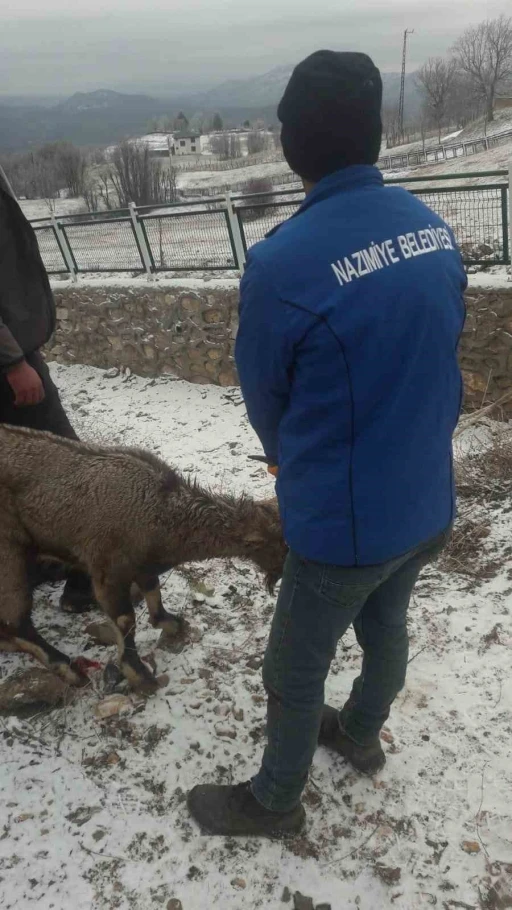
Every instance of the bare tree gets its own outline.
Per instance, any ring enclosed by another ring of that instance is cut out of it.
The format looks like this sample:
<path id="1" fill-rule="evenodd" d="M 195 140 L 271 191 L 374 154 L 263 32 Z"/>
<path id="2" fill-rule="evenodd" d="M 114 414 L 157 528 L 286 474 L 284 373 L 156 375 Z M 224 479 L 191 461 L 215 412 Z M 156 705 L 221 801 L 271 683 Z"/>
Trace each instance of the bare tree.
<path id="1" fill-rule="evenodd" d="M 28 155 L 21 153 L 14 153 L 10 154 L 2 155 L 0 162 L 15 193 L 19 197 L 32 198 L 33 186 L 30 159 Z"/>
<path id="2" fill-rule="evenodd" d="M 249 155 L 262 152 L 268 147 L 268 136 L 263 130 L 254 130 L 247 134 L 247 149 Z"/>
<path id="3" fill-rule="evenodd" d="M 392 105 L 384 105 L 382 111 L 383 130 L 386 138 L 386 147 L 391 148 L 399 144 L 401 131 L 400 126 L 400 120 L 398 108 L 398 105 L 394 104 Z"/>
<path id="4" fill-rule="evenodd" d="M 33 187 L 31 195 L 34 198 L 43 198 L 46 200 L 49 210 L 53 212 L 54 206 L 53 200 L 59 196 L 62 186 L 53 148 L 49 145 L 42 147 L 29 155 L 30 167 L 32 174 L 32 185 Z"/>
<path id="5" fill-rule="evenodd" d="M 148 205 L 168 203 L 176 201 L 176 177 L 174 169 L 151 157 L 149 145 L 142 143 L 132 143 L 127 141 L 120 144 L 115 150 L 112 157 L 112 167 L 106 179 L 113 185 L 120 207 L 126 207 L 130 201 L 138 205 Z"/>
<path id="6" fill-rule="evenodd" d="M 235 133 L 231 133 L 229 136 L 229 143 L 230 159 L 236 159 L 242 157 L 241 143 L 239 135 Z"/>
<path id="7" fill-rule="evenodd" d="M 100 146 L 89 148 L 87 155 L 87 161 L 89 165 L 104 165 L 106 162 L 105 148 Z"/>
<path id="8" fill-rule="evenodd" d="M 254 204 L 257 208 L 248 207 L 243 209 L 245 220 L 255 220 L 262 217 L 268 213 L 269 209 L 264 207 L 266 204 L 274 202 L 274 196 L 259 195 L 254 200 Z M 247 183 L 244 190 L 244 194 L 264 194 L 273 192 L 273 185 L 270 177 L 260 177 L 258 178 L 251 178 Z"/>
<path id="9" fill-rule="evenodd" d="M 7 161 L 6 171 L 17 194 L 29 198 L 39 198 L 52 199 L 57 198 L 62 190 L 66 190 L 71 197 L 81 196 L 84 187 L 87 164 L 85 156 L 82 151 L 69 142 L 62 141 L 46 144 L 29 153 L 12 155 Z"/>
<path id="10" fill-rule="evenodd" d="M 223 133 L 211 137 L 210 142 L 210 147 L 213 153 L 218 156 L 221 160 L 235 159 L 241 157 L 241 147 L 240 138 L 237 134 L 231 133 Z"/>
<path id="11" fill-rule="evenodd" d="M 449 101 L 453 86 L 453 82 L 457 66 L 456 59 L 445 59 L 441 57 L 430 57 L 420 69 L 416 75 L 416 80 L 422 91 L 424 98 L 425 112 L 437 129 L 439 142 L 441 142 L 442 127 L 446 122 Z"/>
<path id="12" fill-rule="evenodd" d="M 494 120 L 494 103 L 496 94 L 512 75 L 512 18 L 503 15 L 498 18 L 484 21 L 477 26 L 467 29 L 455 44 L 454 51 L 460 70 L 469 77 L 477 94 L 484 102 L 487 123 Z"/>
<path id="13" fill-rule="evenodd" d="M 56 166 L 65 188 L 67 188 L 69 197 L 76 198 L 83 195 L 87 165 L 85 157 L 80 149 L 76 147 L 70 142 L 63 142 L 58 144 L 55 156 L 56 162 Z"/>
<path id="14" fill-rule="evenodd" d="M 83 191 L 83 197 L 88 211 L 93 212 L 98 211 L 100 206 L 100 193 L 98 185 L 93 182 L 85 184 Z"/>
<path id="15" fill-rule="evenodd" d="M 212 153 L 222 160 L 227 160 L 229 157 L 229 143 L 227 134 L 218 134 L 210 137 L 210 142 L 209 142 Z"/>
<path id="16" fill-rule="evenodd" d="M 108 211 L 112 210 L 116 204 L 112 197 L 113 197 L 114 189 L 111 181 L 110 170 L 106 170 L 100 174 L 98 186 L 99 198 L 101 199 L 102 207 Z"/>
<path id="17" fill-rule="evenodd" d="M 477 120 L 483 116 L 484 112 L 484 102 L 482 98 L 475 90 L 474 85 L 469 77 L 465 73 L 458 71 L 454 74 L 452 90 L 449 95 L 447 107 L 447 120 L 457 128 L 462 129 L 470 123 Z"/>

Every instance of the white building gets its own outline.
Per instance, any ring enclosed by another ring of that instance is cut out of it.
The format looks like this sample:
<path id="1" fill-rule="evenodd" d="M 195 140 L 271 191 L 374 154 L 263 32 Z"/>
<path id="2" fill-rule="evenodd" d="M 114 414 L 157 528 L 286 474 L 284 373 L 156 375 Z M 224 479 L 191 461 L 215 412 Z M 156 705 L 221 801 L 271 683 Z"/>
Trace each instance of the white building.
<path id="1" fill-rule="evenodd" d="M 182 131 L 174 134 L 173 142 L 171 148 L 171 154 L 176 156 L 195 155 L 201 155 L 201 144 L 199 135 L 191 132 Z"/>

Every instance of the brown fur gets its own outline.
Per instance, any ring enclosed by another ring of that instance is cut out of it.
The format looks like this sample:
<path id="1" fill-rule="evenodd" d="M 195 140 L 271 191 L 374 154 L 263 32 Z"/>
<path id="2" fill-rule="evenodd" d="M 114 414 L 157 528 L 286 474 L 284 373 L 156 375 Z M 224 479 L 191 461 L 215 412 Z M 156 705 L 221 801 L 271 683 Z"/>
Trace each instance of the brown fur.
<path id="1" fill-rule="evenodd" d="M 121 669 L 132 684 L 154 689 L 154 682 L 138 657 L 134 641 L 135 621 L 129 589 L 135 582 L 145 595 L 152 624 L 173 634 L 179 626 L 179 619 L 166 613 L 161 603 L 158 575 L 186 562 L 222 557 L 248 558 L 266 573 L 269 588 L 280 578 L 286 553 L 276 501 L 256 502 L 249 498 L 213 494 L 192 483 L 148 451 L 126 448 L 102 448 L 63 439 L 50 434 L 2 425 L 0 431 L 0 648 L 17 646 L 51 666 L 71 683 L 80 684 L 80 675 L 65 656 L 47 644 L 35 630 L 31 621 L 32 597 L 27 573 L 32 562 L 43 557 L 55 558 L 90 573 L 96 597 L 117 628 Z"/>

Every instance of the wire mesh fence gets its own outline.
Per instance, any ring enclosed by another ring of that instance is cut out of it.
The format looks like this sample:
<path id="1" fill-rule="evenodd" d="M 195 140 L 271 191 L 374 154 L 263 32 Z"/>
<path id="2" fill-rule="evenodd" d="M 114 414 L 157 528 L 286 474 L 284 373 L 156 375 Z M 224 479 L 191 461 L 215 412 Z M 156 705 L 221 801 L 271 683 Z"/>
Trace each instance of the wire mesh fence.
<path id="1" fill-rule="evenodd" d="M 420 198 L 452 228 L 466 265 L 482 263 L 493 264 L 506 264 L 510 262 L 508 207 L 508 188 L 503 183 L 485 186 L 425 189 L 412 189 L 412 193 Z M 237 212 L 245 250 L 260 240 L 273 228 L 296 212 L 301 202 L 288 200 L 279 202 L 259 202 L 252 205 L 238 205 Z"/>
<path id="2" fill-rule="evenodd" d="M 237 268 L 236 264 L 227 212 L 222 210 L 211 211 L 206 210 L 197 212 L 142 216 L 141 220 L 151 254 L 152 263 L 155 270 L 182 270 L 208 269 L 220 270 Z"/>
<path id="3" fill-rule="evenodd" d="M 507 205 L 508 207 L 507 188 L 501 185 L 469 188 L 416 190 L 411 190 L 416 195 L 449 224 L 455 235 L 464 259 L 467 264 L 482 262 L 497 264 L 508 261 L 509 255 Z"/>
<path id="4" fill-rule="evenodd" d="M 143 270 L 143 262 L 130 218 L 115 218 L 62 225 L 62 229 L 70 248 L 78 272 L 91 272 L 138 271 Z"/>
<path id="5" fill-rule="evenodd" d="M 268 232 L 272 230 L 285 220 L 293 216 L 300 207 L 300 201 L 272 202 L 259 202 L 252 205 L 241 205 L 237 207 L 236 212 L 238 218 L 244 246 L 246 252 L 251 246 L 264 238 Z"/>
<path id="6" fill-rule="evenodd" d="M 49 272 L 185 271 L 230 270 L 243 268 L 247 250 L 279 224 L 296 213 L 304 197 L 303 193 L 283 189 L 279 192 L 238 196 L 192 203 L 181 203 L 150 212 L 132 207 L 128 217 L 121 211 L 110 217 L 98 213 L 75 220 L 70 215 L 61 222 L 34 224 L 44 263 Z M 460 246 L 465 264 L 508 264 L 510 260 L 509 225 L 509 190 L 506 182 L 464 186 L 425 187 L 419 177 L 399 182 L 413 184 L 411 190 L 450 225 Z M 504 176 L 506 172 L 489 173 L 469 176 Z M 453 181 L 463 175 L 452 175 Z M 388 182 L 399 183 L 398 178 Z"/>
<path id="7" fill-rule="evenodd" d="M 61 273 L 67 270 L 67 266 L 57 239 L 53 226 L 38 226 L 34 225 L 40 251 L 46 269 L 50 274 L 55 273 Z"/>

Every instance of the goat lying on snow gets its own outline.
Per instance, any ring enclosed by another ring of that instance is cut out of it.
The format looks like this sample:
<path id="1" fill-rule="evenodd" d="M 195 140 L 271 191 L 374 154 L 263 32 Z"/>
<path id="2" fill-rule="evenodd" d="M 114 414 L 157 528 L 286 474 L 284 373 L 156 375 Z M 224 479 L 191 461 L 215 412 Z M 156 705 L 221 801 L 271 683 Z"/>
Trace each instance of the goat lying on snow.
<path id="1" fill-rule="evenodd" d="M 152 625 L 170 635 L 178 633 L 182 620 L 164 611 L 157 576 L 183 563 L 218 557 L 250 558 L 266 575 L 271 588 L 281 575 L 286 552 L 276 501 L 255 502 L 249 498 L 212 494 L 191 483 L 148 451 L 126 448 L 102 448 L 62 439 L 51 434 L 2 425 L 0 431 L 0 649 L 28 651 L 71 684 L 78 685 L 85 681 L 81 673 L 65 655 L 47 643 L 36 630 L 31 621 L 32 596 L 28 575 L 35 560 L 51 557 L 89 572 L 97 599 L 116 627 L 121 671 L 133 686 L 152 691 L 157 687 L 153 678 L 138 656 L 134 642 L 135 620 L 130 594 L 134 582 L 144 594 Z"/>

